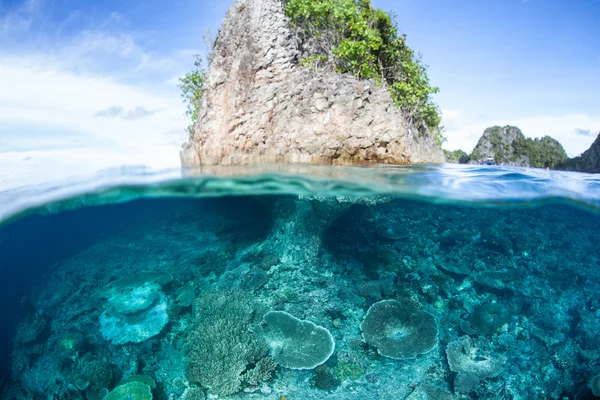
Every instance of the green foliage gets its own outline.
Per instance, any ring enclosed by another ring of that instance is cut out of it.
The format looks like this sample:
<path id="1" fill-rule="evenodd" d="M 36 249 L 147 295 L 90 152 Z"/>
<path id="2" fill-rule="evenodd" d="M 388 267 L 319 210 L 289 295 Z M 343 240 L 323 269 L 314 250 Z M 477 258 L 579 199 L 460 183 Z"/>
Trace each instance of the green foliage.
<path id="1" fill-rule="evenodd" d="M 195 55 L 194 69 L 179 79 L 179 87 L 181 91 L 181 96 L 186 106 L 186 114 L 190 119 L 190 124 L 188 130 L 192 127 L 197 118 L 197 114 L 204 91 L 204 84 L 206 72 L 203 67 L 201 55 Z"/>
<path id="2" fill-rule="evenodd" d="M 554 168 L 564 163 L 568 158 L 568 157 L 561 144 L 551 137 L 545 136 L 544 138 L 538 139 L 525 138 L 513 144 L 515 150 L 525 155 L 529 158 L 531 166 L 542 168 Z"/>
<path id="3" fill-rule="evenodd" d="M 304 67 L 307 67 L 315 70 L 325 65 L 326 65 L 327 59 L 324 55 L 320 54 L 313 54 L 315 55 L 308 56 L 304 58 L 300 61 L 300 65 Z"/>
<path id="4" fill-rule="evenodd" d="M 449 151 L 451 150 L 443 150 L 446 161 L 446 162 L 451 163 L 465 164 L 468 163 L 469 159 L 469 155 L 465 152 L 464 151 L 459 149 L 460 150 Z"/>
<path id="5" fill-rule="evenodd" d="M 361 79 L 372 79 L 377 84 L 387 86 L 396 105 L 401 108 L 411 123 L 419 128 L 420 132 L 433 132 L 434 138 L 439 145 L 444 141 L 443 132 L 440 126 L 441 118 L 438 106 L 433 102 L 431 95 L 438 92 L 438 88 L 431 85 L 424 66 L 420 58 L 405 44 L 405 35 L 400 35 L 393 16 L 383 10 L 374 8 L 369 0 L 287 0 L 286 5 L 286 14 L 291 19 L 291 24 L 308 43 L 313 53 L 303 60 L 302 65 L 315 66 L 315 60 L 319 60 L 319 65 L 328 66 L 341 73 L 349 73 Z"/>
<path id="6" fill-rule="evenodd" d="M 584 152 L 579 156 L 566 160 L 559 166 L 559 169 L 593 173 L 600 173 L 600 133 L 589 149 Z"/>
<path id="7" fill-rule="evenodd" d="M 518 128 L 511 126 L 502 127 L 498 126 L 494 126 L 486 129 L 480 141 L 485 139 L 491 147 L 490 149 L 494 156 L 494 161 L 498 164 L 509 164 L 512 162 L 517 162 L 525 158 L 529 160 L 529 165 L 533 167 L 544 168 L 557 168 L 563 165 L 569 159 L 561 144 L 553 138 L 546 136 L 540 139 L 526 138 Z M 485 146 L 478 145 L 474 150 L 470 158 L 473 160 L 479 160 L 484 158 Z"/>

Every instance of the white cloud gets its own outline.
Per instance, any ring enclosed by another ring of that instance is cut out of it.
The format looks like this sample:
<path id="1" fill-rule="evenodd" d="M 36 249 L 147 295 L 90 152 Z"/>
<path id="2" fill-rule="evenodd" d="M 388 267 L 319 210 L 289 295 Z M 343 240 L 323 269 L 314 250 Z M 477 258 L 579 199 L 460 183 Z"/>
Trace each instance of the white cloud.
<path id="1" fill-rule="evenodd" d="M 133 164 L 162 168 L 179 166 L 179 150 L 187 135 L 185 129 L 188 123 L 176 83 L 170 79 L 181 75 L 193 67 L 193 49 L 154 49 L 151 33 L 132 28 L 124 15 L 115 12 L 104 15 L 74 11 L 60 21 L 52 21 L 45 11 L 48 4 L 33 0 L 27 0 L 0 17 L 0 126 L 0 191 L 8 184 L 34 183 L 107 168 Z"/>
<path id="2" fill-rule="evenodd" d="M 448 140 L 443 147 L 451 150 L 460 149 L 469 152 L 473 149 L 484 130 L 488 127 L 496 125 L 511 125 L 519 127 L 526 136 L 531 138 L 546 136 L 552 137 L 561 143 L 569 156 L 576 156 L 587 150 L 600 130 L 600 115 L 575 114 L 561 115 L 536 115 L 525 117 L 501 119 L 485 119 L 468 117 L 456 110 L 443 110 L 443 123 L 446 128 L 446 135 Z M 581 131 L 590 131 L 590 135 L 582 135 Z"/>
<path id="3" fill-rule="evenodd" d="M 9 36 L 26 32 L 30 27 L 39 8 L 39 2 L 35 0 L 26 0 L 23 4 L 12 11 L 0 16 L 0 39 L 9 37 Z"/>
<path id="4" fill-rule="evenodd" d="M 36 170 L 40 181 L 69 173 L 133 164 L 143 164 L 156 168 L 175 167 L 179 165 L 178 154 L 180 146 L 184 139 L 187 122 L 177 90 L 156 92 L 144 87 L 120 83 L 107 77 L 73 73 L 48 64 L 48 58 L 45 62 L 35 61 L 36 57 L 0 58 L 0 159 L 5 176 L 0 178 L 0 189 L 7 180 L 6 175 L 22 175 L 30 182 Z M 118 106 L 120 118 L 97 118 L 98 111 L 110 109 Z M 43 150 L 48 143 L 54 141 L 65 146 L 61 149 Z M 12 152 L 10 147 L 16 143 L 27 151 Z M 174 137 L 173 132 L 182 132 L 178 137 Z M 9 168 L 10 161 L 16 163 Z"/>

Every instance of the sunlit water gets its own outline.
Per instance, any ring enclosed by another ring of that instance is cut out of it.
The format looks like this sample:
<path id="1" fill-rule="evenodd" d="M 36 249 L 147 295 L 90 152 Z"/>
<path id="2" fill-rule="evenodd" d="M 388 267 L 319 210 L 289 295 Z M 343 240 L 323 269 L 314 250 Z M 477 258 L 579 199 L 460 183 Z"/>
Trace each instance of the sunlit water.
<path id="1" fill-rule="evenodd" d="M 271 167 L 151 172 L 140 169 L 112 170 L 87 179 L 0 191 L 0 290 L 2 314 L 0 349 L 2 398 L 11 399 L 303 399 L 584 399 L 600 392 L 600 279 L 598 271 L 600 260 L 600 179 L 593 175 L 491 167 L 437 166 L 358 168 Z"/>

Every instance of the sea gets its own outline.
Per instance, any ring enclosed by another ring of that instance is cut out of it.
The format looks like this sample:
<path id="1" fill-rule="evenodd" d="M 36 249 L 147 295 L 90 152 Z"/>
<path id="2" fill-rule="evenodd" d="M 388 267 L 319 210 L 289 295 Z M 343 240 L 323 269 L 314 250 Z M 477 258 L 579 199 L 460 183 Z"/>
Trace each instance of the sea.
<path id="1" fill-rule="evenodd" d="M 227 399 L 303 400 L 330 399 L 385 400 L 504 399 L 592 399 L 600 396 L 600 183 L 599 175 L 494 166 L 446 165 L 339 167 L 271 165 L 157 171 L 139 167 L 118 168 L 81 178 L 0 190 L 0 399 L 172 400 Z"/>

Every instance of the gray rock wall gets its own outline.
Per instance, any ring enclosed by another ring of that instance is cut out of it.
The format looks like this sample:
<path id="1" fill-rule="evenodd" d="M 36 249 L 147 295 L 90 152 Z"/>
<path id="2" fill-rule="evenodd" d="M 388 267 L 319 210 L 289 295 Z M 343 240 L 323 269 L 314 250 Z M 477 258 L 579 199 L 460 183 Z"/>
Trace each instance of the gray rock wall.
<path id="1" fill-rule="evenodd" d="M 584 152 L 579 156 L 573 158 L 568 161 L 563 165 L 561 169 L 569 170 L 574 171 L 592 173 L 600 173 L 600 132 L 597 137 L 588 150 Z"/>
<path id="2" fill-rule="evenodd" d="M 385 88 L 374 86 L 371 82 L 358 80 L 351 76 L 331 73 L 316 72 L 298 65 L 300 58 L 296 36 L 290 29 L 280 0 L 238 0 L 228 11 L 216 41 L 205 85 L 205 92 L 197 121 L 181 153 L 183 166 L 252 164 L 259 163 L 299 163 L 341 165 L 380 163 L 408 164 L 445 162 L 443 153 L 429 136 L 419 134 L 407 124 Z"/>
<path id="3" fill-rule="evenodd" d="M 507 125 L 502 127 L 496 126 L 487 128 L 479 140 L 471 155 L 470 164 L 478 164 L 482 161 L 488 159 L 493 159 L 499 164 L 513 166 L 526 167 L 530 167 L 530 160 L 525 156 L 520 154 L 516 155 L 513 143 L 519 140 L 524 140 L 524 136 L 519 128 Z"/>

